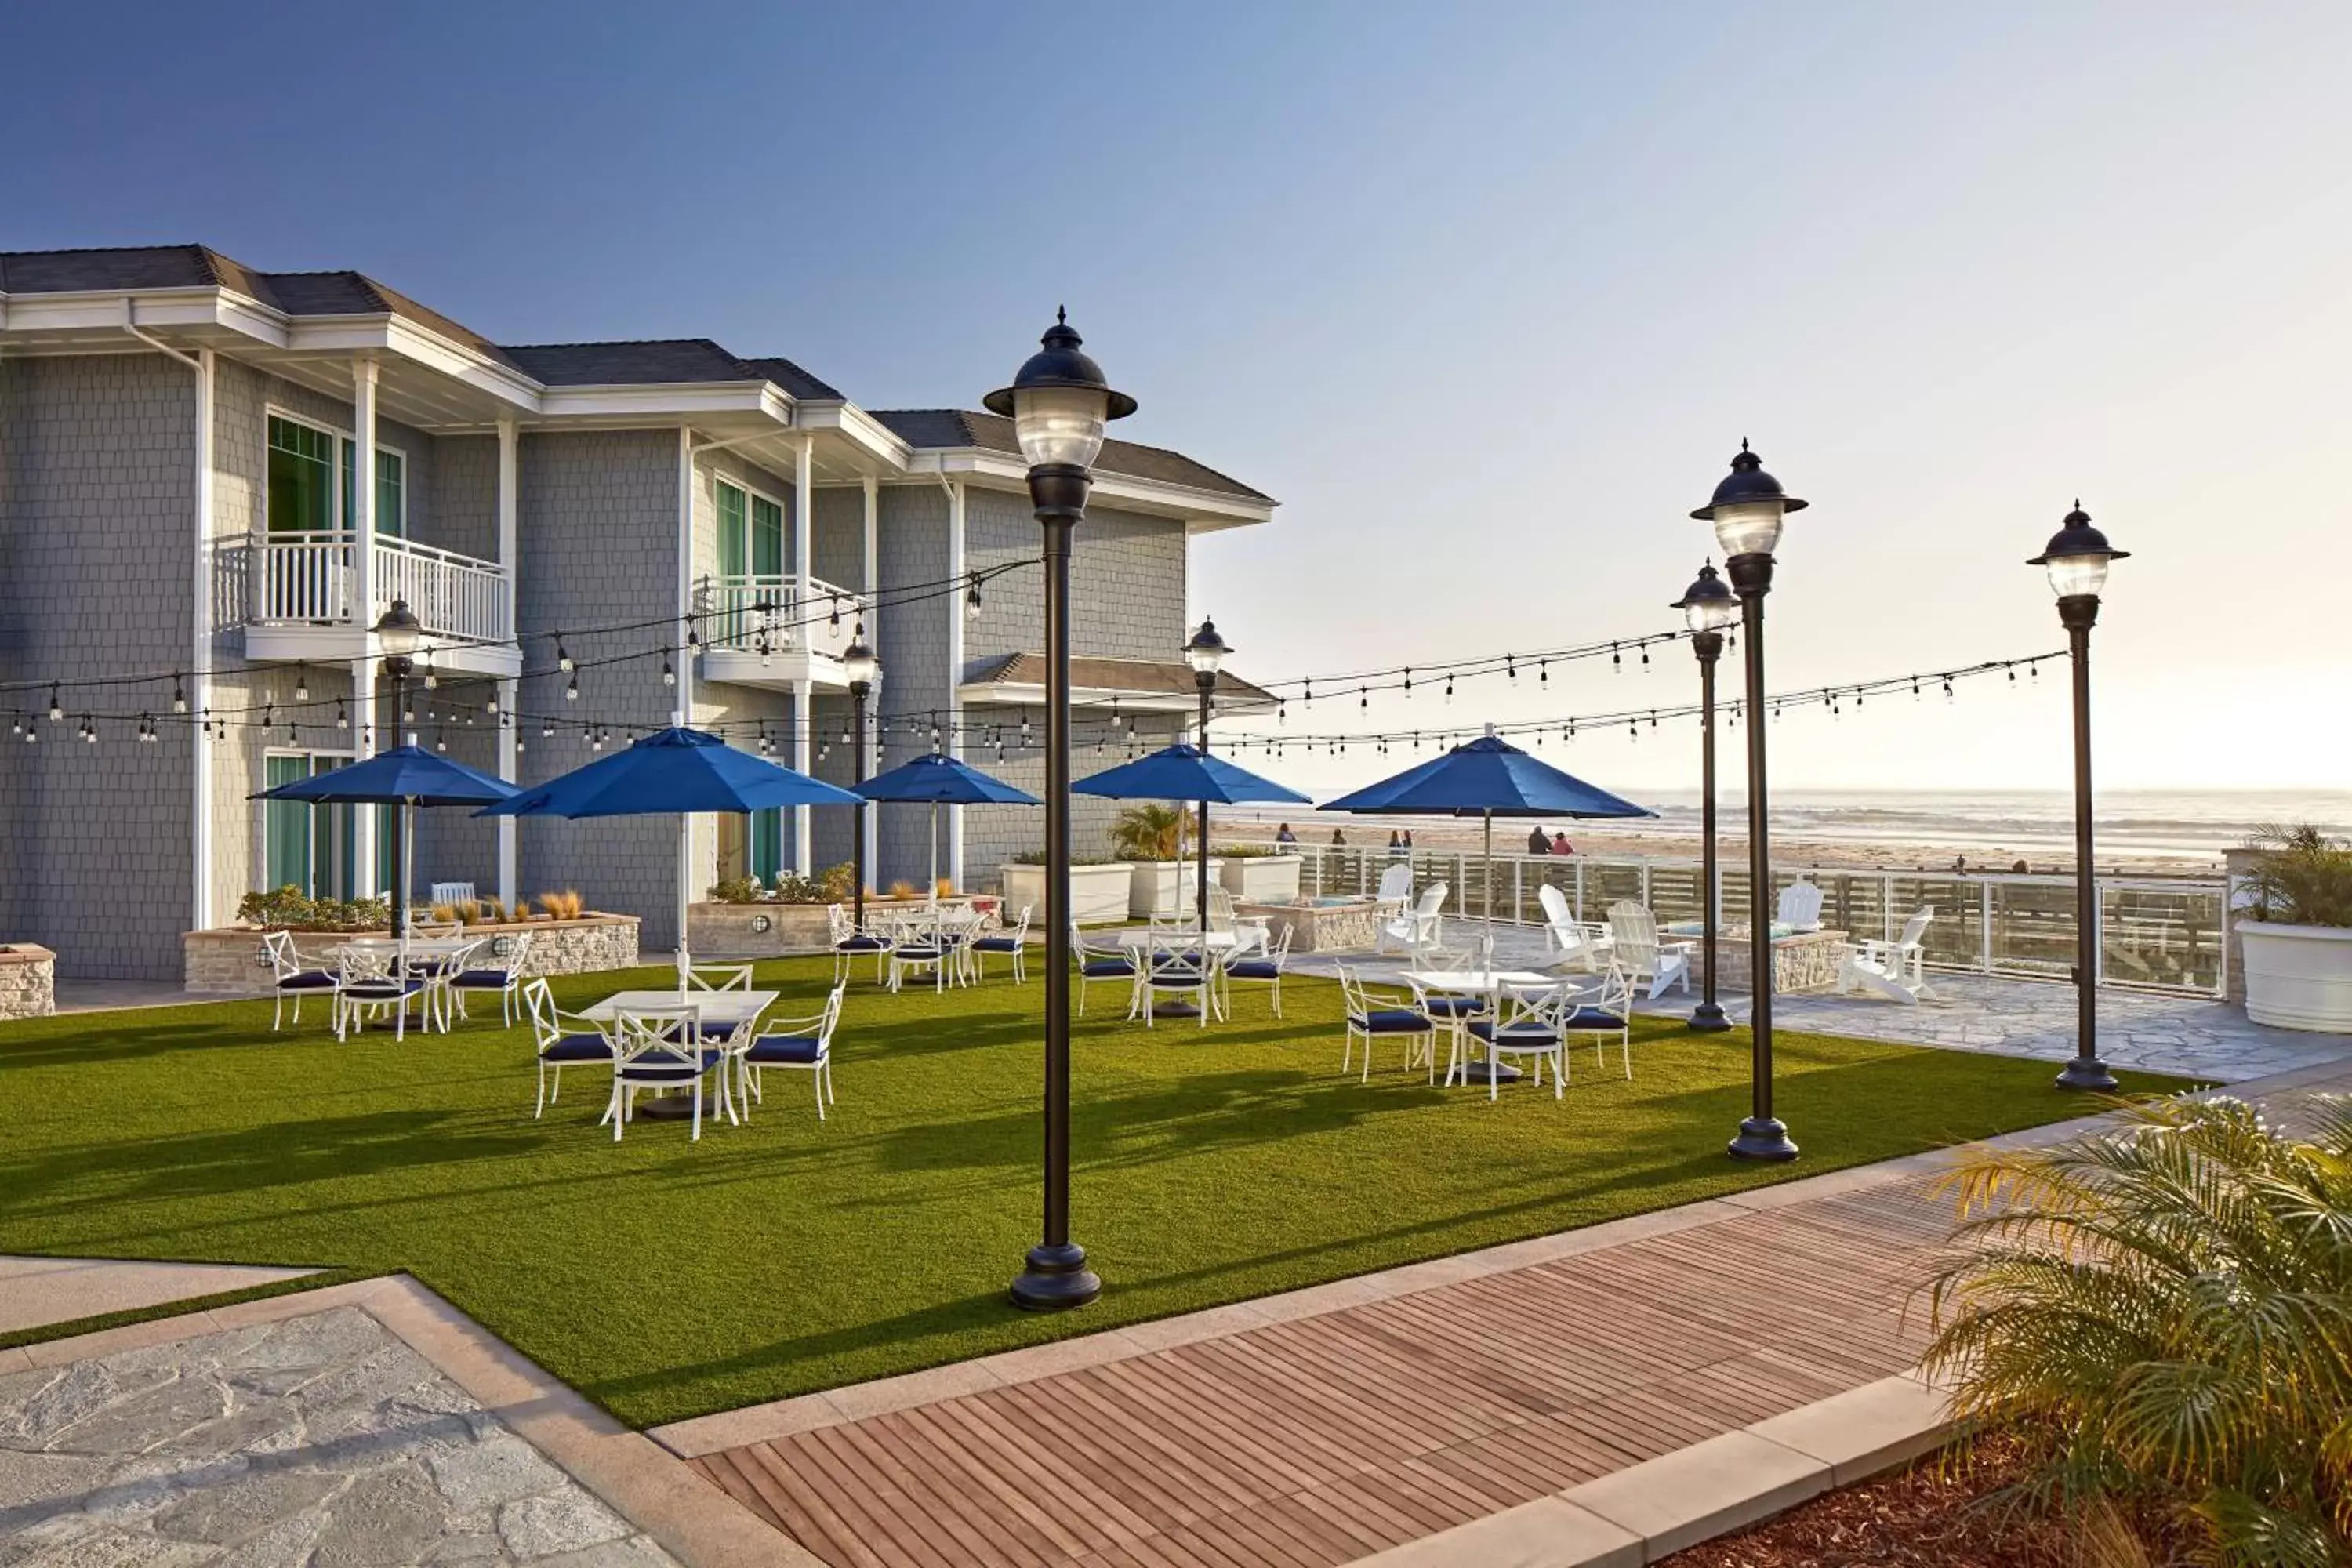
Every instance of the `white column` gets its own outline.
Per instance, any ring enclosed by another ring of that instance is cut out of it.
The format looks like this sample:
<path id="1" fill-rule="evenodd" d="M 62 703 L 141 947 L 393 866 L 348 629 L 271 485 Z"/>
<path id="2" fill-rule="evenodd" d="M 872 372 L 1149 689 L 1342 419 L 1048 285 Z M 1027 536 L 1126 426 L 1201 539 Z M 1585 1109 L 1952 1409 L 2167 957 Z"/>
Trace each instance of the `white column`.
<path id="1" fill-rule="evenodd" d="M 372 731 L 378 711 L 373 699 L 376 661 L 365 656 L 351 660 L 352 742 L 355 751 L 383 751 L 396 743 L 389 732 L 378 734 Z M 352 807 L 354 888 L 361 897 L 373 896 L 378 889 L 376 858 L 376 805 L 362 805 Z M 396 727 L 398 714 L 391 715 Z"/>
<path id="2" fill-rule="evenodd" d="M 497 771 L 499 776 L 512 782 L 518 777 L 519 679 L 500 677 L 497 681 L 501 723 L 497 732 Z M 511 816 L 497 818 L 497 858 L 499 902 L 511 910 L 519 889 L 519 843 L 517 820 Z"/>
<path id="3" fill-rule="evenodd" d="M 497 513 L 498 522 L 498 560 L 505 574 L 506 602 L 503 626 L 509 638 L 514 635 L 519 582 L 519 456 L 517 426 L 512 418 L 501 418 L 498 424 Z M 511 782 L 517 779 L 519 764 L 519 679 L 500 679 L 497 685 L 500 712 L 497 761 L 498 774 Z M 513 817 L 497 818 L 497 861 L 500 904 L 511 909 L 519 888 L 519 822 Z"/>
<path id="4" fill-rule="evenodd" d="M 878 650 L 881 645 L 877 598 L 878 592 L 878 479 L 869 475 L 864 479 L 863 559 L 862 587 L 867 601 L 864 613 L 868 647 Z M 875 875 L 878 846 L 877 812 L 870 807 L 861 811 L 864 862 L 869 879 Z M 867 742 L 870 751 L 875 742 L 874 713 L 869 711 Z M 866 763 L 869 777 L 877 770 L 870 753 Z M 868 696 L 869 706 L 876 702 L 874 696 Z"/>
<path id="5" fill-rule="evenodd" d="M 948 658 L 947 670 L 949 701 L 945 742 L 948 754 L 960 759 L 964 755 L 960 690 L 965 662 L 966 604 L 961 589 L 947 595 Z M 947 577 L 954 581 L 966 572 L 966 485 L 958 479 L 951 488 L 948 550 Z M 949 809 L 946 851 L 947 874 L 959 890 L 965 890 L 964 844 L 964 806 L 955 805 Z"/>
<path id="6" fill-rule="evenodd" d="M 190 715 L 201 721 L 186 729 L 192 750 L 192 929 L 204 931 L 216 922 L 213 885 L 213 791 L 212 744 L 200 723 L 209 700 L 213 625 L 214 411 L 215 351 L 199 349 L 195 374 L 195 500 L 194 580 L 192 673 L 185 688 Z"/>
<path id="7" fill-rule="evenodd" d="M 684 639 L 692 605 L 693 580 L 693 510 L 695 479 L 691 427 L 681 426 L 678 434 L 677 623 L 673 628 L 673 662 L 677 674 L 677 707 L 673 712 L 673 723 L 691 725 L 694 716 L 694 669 Z M 694 852 L 693 813 L 680 815 L 677 870 L 677 950 L 682 984 L 688 956 L 686 932 L 687 910 L 698 890 Z"/>
<path id="8" fill-rule="evenodd" d="M 797 445 L 794 480 L 792 550 L 796 585 L 794 620 L 807 622 L 812 613 L 814 436 L 803 435 Z M 793 768 L 804 773 L 810 772 L 814 722 L 813 685 L 805 680 L 793 684 L 795 731 Z M 813 874 L 812 807 L 791 807 L 793 867 L 799 875 Z M 814 626 L 802 626 L 796 634 L 804 650 L 812 640 Z"/>
<path id="9" fill-rule="evenodd" d="M 352 514 L 342 521 L 353 536 L 354 615 L 362 627 L 371 626 L 376 618 L 373 549 L 376 503 L 375 468 L 377 364 L 362 357 L 353 361 L 352 378 L 353 456 Z"/>

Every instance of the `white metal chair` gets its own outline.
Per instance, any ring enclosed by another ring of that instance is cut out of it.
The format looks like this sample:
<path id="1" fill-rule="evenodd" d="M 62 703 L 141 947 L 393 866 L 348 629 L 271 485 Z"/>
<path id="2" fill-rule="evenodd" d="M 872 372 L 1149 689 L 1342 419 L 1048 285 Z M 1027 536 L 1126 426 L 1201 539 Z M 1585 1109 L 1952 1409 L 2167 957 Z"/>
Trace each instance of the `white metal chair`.
<path id="1" fill-rule="evenodd" d="M 1835 989 L 1842 994 L 1860 986 L 1908 1005 L 1937 998 L 1935 991 L 1925 980 L 1923 933 L 1934 918 L 1933 905 L 1915 912 L 1906 921 L 1900 937 L 1893 942 L 1868 938 L 1841 959 Z"/>
<path id="2" fill-rule="evenodd" d="M 405 1020 L 412 1002 L 424 1002 L 429 1024 L 428 982 L 419 975 L 401 973 L 399 949 L 388 943 L 351 942 L 339 949 L 336 990 L 336 1037 L 344 1039 L 354 1024 L 362 1027 L 389 1008 L 394 1015 L 396 1038 L 404 1038 Z"/>
<path id="3" fill-rule="evenodd" d="M 1398 994 L 1370 991 L 1354 970 L 1342 964 L 1337 969 L 1346 1007 L 1346 1032 L 1342 1066 L 1343 1074 L 1352 1060 L 1356 1041 L 1361 1037 L 1364 1061 L 1359 1079 L 1368 1082 L 1373 1040 L 1378 1037 L 1396 1037 L 1403 1039 L 1407 1068 L 1418 1060 L 1433 1063 L 1437 1024 Z"/>
<path id="4" fill-rule="evenodd" d="M 1409 861 L 1402 861 L 1384 868 L 1375 896 L 1377 917 L 1385 920 L 1402 915 L 1412 900 L 1412 868 Z"/>
<path id="5" fill-rule="evenodd" d="M 1559 952 L 1556 963 L 1560 968 L 1574 963 L 1589 973 L 1600 968 L 1606 961 L 1613 942 L 1606 931 L 1590 928 L 1575 921 L 1564 891 L 1548 882 L 1538 888 L 1538 900 L 1545 916 L 1547 949 Z"/>
<path id="6" fill-rule="evenodd" d="M 488 940 L 489 961 L 457 970 L 447 978 L 446 986 L 459 1017 L 469 1017 L 466 1002 L 468 994 L 479 993 L 497 994 L 500 999 L 502 1028 L 512 1025 L 522 982 L 522 968 L 528 958 L 534 932 L 526 931 Z"/>
<path id="7" fill-rule="evenodd" d="M 1078 984 L 1078 1011 L 1081 1017 L 1085 1015 L 1086 993 L 1089 982 L 1124 981 L 1130 994 L 1130 1016 L 1139 968 L 1133 950 L 1121 945 L 1089 944 L 1082 930 L 1073 921 L 1071 935 L 1071 954 Z"/>
<path id="8" fill-rule="evenodd" d="M 1423 982 L 1406 976 L 1412 993 L 1415 1009 L 1447 1032 L 1449 1039 L 1449 1059 L 1447 1078 L 1449 1083 L 1465 1058 L 1465 1027 L 1473 1019 L 1484 1017 L 1492 1010 L 1485 994 L 1432 991 Z M 1429 1054 L 1430 1082 L 1436 1082 L 1433 1049 Z"/>
<path id="9" fill-rule="evenodd" d="M 1538 986 L 1503 986 L 1500 990 L 1501 1005 L 1496 1017 L 1472 1020 L 1466 1032 L 1485 1045 L 1490 1065 L 1506 1057 L 1533 1058 L 1535 1086 L 1540 1088 L 1543 1064 L 1549 1059 L 1554 1068 L 1555 1100 L 1562 1098 L 1568 1075 L 1565 1026 L 1567 984 L 1561 983 Z M 1498 1098 L 1499 1073 L 1487 1073 L 1490 1101 Z M 1449 1064 L 1447 1084 L 1452 1084 L 1457 1064 L 1466 1073 L 1467 1062 Z"/>
<path id="10" fill-rule="evenodd" d="M 305 995 L 322 994 L 331 998 L 340 982 L 336 971 L 315 965 L 306 965 L 296 948 L 292 932 L 278 930 L 264 934 L 262 953 L 273 971 L 273 1033 L 279 1028 L 288 1000 L 293 1002 L 293 1021 L 299 1026 L 300 1005 Z"/>
<path id="11" fill-rule="evenodd" d="M 819 1120 L 824 1120 L 826 1104 L 834 1100 L 831 1045 L 843 1005 L 846 983 L 835 984 L 821 1013 L 808 1017 L 775 1020 L 735 1054 L 738 1096 L 747 1119 L 752 1103 L 764 1103 L 761 1078 L 767 1067 L 812 1072 Z"/>
<path id="12" fill-rule="evenodd" d="M 1613 965 L 1605 973 L 1596 992 L 1580 992 L 1569 995 L 1561 1022 L 1564 1034 L 1589 1036 L 1596 1047 L 1596 1065 L 1605 1067 L 1606 1038 L 1613 1033 L 1619 1039 L 1624 1074 L 1631 1080 L 1630 1032 L 1632 1011 L 1632 981 L 1620 967 Z"/>
<path id="13" fill-rule="evenodd" d="M 1376 954 L 1391 952 L 1392 942 L 1397 950 L 1414 955 L 1438 940 L 1442 931 L 1442 910 L 1450 890 L 1446 882 L 1437 881 L 1424 889 L 1413 908 L 1381 924 L 1375 946 Z"/>
<path id="14" fill-rule="evenodd" d="M 1024 905 L 1020 910 L 1016 923 L 1011 927 L 976 936 L 969 943 L 976 977 L 984 978 L 984 956 L 994 953 L 1009 957 L 1015 984 L 1025 983 L 1025 965 L 1026 936 L 1032 916 L 1032 906 Z"/>
<path id="15" fill-rule="evenodd" d="M 725 992 L 748 992 L 752 988 L 753 966 L 751 963 L 701 963 L 687 964 L 682 973 L 682 994 L 688 996 Z M 724 1045 L 737 1033 L 740 1026 L 734 1021 L 704 1021 L 698 1024 L 699 1037 L 706 1044 Z"/>
<path id="16" fill-rule="evenodd" d="M 521 1001 L 534 1034 L 539 1079 L 534 1119 L 541 1118 L 546 1105 L 554 1102 L 560 1092 L 561 1073 L 565 1065 L 608 1065 L 614 1057 L 611 1040 L 601 1027 L 589 1019 L 560 1011 L 555 1005 L 546 978 L 534 979 L 521 988 Z"/>
<path id="17" fill-rule="evenodd" d="M 430 902 L 436 905 L 469 906 L 478 902 L 475 885 L 469 881 L 442 881 L 430 884 Z"/>
<path id="18" fill-rule="evenodd" d="M 1217 969 L 1213 955 L 1190 940 L 1181 942 L 1157 937 L 1145 945 L 1136 991 L 1130 1004 L 1130 1018 L 1139 1008 L 1147 1028 L 1153 1026 L 1158 999 L 1163 994 L 1177 996 L 1191 992 L 1201 1026 L 1205 1027 L 1217 1008 Z"/>
<path id="19" fill-rule="evenodd" d="M 1653 912 L 1635 901 L 1622 900 L 1610 907 L 1609 922 L 1612 950 L 1612 963 L 1633 982 L 1645 984 L 1651 1000 L 1661 996 L 1670 985 L 1678 985 L 1685 994 L 1689 993 L 1691 963 L 1695 943 L 1661 942 Z"/>
<path id="20" fill-rule="evenodd" d="M 703 1043 L 695 1005 L 689 1003 L 624 1011 L 615 1015 L 613 1034 L 613 1089 L 605 1118 L 613 1123 L 614 1142 L 621 1140 L 625 1124 L 634 1117 L 635 1095 L 640 1089 L 689 1089 L 692 1099 L 692 1141 L 698 1141 L 702 1125 L 706 1079 L 718 1071 L 719 1111 L 731 1122 L 736 1121 L 725 1073 L 727 1052 Z"/>
<path id="21" fill-rule="evenodd" d="M 876 984 L 884 983 L 887 953 L 892 944 L 888 938 L 877 931 L 857 928 L 847 907 L 838 903 L 828 906 L 830 944 L 835 957 L 835 984 L 845 983 L 856 958 L 870 952 L 876 959 Z"/>
<path id="22" fill-rule="evenodd" d="M 1281 988 L 1292 938 L 1292 930 L 1286 924 L 1279 936 L 1269 942 L 1265 926 L 1246 927 L 1247 939 L 1227 953 L 1220 968 L 1230 1007 L 1231 984 L 1236 980 L 1269 986 L 1272 1015 L 1277 1020 L 1282 1018 Z"/>
<path id="23" fill-rule="evenodd" d="M 1776 923 L 1787 927 L 1791 932 L 1811 932 L 1822 929 L 1822 889 L 1809 880 L 1801 879 L 1781 891 L 1777 906 Z"/>
<path id="24" fill-rule="evenodd" d="M 902 925 L 887 955 L 888 990 L 895 993 L 902 990 L 907 977 L 929 970 L 938 991 L 944 991 L 955 955 L 936 920 L 926 918 L 919 924 L 911 921 Z"/>

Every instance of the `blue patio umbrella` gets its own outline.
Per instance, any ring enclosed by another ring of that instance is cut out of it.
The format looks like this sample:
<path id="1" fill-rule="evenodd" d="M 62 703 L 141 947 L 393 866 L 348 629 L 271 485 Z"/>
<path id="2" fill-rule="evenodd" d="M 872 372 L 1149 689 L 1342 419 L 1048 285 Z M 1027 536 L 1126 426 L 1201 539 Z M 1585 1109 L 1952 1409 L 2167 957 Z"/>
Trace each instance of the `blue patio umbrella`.
<path id="1" fill-rule="evenodd" d="M 475 814 L 478 816 L 551 816 L 572 818 L 677 813 L 681 816 L 681 872 L 678 924 L 681 963 L 685 956 L 688 814 L 709 812 L 742 813 L 786 805 L 859 805 L 860 796 L 730 746 L 715 734 L 675 726 L 648 733 L 617 753 L 596 760 L 540 785 L 525 788 Z"/>
<path id="2" fill-rule="evenodd" d="M 877 802 L 929 804 L 930 807 L 930 889 L 937 895 L 937 807 L 941 805 L 1007 804 L 1041 805 L 1040 799 L 946 754 L 924 754 L 855 786 L 856 794 Z"/>
<path id="3" fill-rule="evenodd" d="M 1187 743 L 1180 742 L 1074 783 L 1072 792 L 1112 798 L 1180 800 L 1206 805 L 1252 802 L 1311 804 L 1311 798 Z M 1200 847 L 1202 880 L 1205 883 L 1208 849 L 1205 820 Z M 1199 897 L 1198 915 L 1204 931 L 1207 918 L 1206 897 Z"/>
<path id="4" fill-rule="evenodd" d="M 1487 919 L 1492 915 L 1491 835 L 1495 816 L 1591 818 L 1654 816 L 1658 814 L 1591 785 L 1501 740 L 1490 732 L 1388 779 L 1324 804 L 1319 809 L 1363 814 L 1480 816 L 1484 822 Z"/>
<path id="5" fill-rule="evenodd" d="M 370 804 L 398 805 L 404 815 L 393 879 L 398 893 L 394 927 L 404 940 L 406 931 L 405 909 L 411 895 L 408 847 L 413 839 L 413 814 L 415 806 L 475 805 L 503 801 L 516 794 L 516 785 L 413 744 L 404 744 L 338 769 L 292 781 L 260 793 L 250 798 L 298 801 L 312 805 Z"/>

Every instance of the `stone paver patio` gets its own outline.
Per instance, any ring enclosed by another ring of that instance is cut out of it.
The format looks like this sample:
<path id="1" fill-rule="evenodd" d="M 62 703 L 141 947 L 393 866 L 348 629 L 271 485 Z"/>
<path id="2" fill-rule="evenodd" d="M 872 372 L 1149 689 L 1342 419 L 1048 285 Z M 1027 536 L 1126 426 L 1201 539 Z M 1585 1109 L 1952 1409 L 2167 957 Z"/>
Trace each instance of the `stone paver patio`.
<path id="1" fill-rule="evenodd" d="M 18 1568 L 134 1563 L 185 1568 L 419 1563 L 546 1568 L 660 1568 L 673 1560 L 363 1310 L 347 1307 L 0 1376 L 0 1564 Z"/>
<path id="2" fill-rule="evenodd" d="M 2067 984 L 1979 974 L 1932 973 L 1938 999 L 1912 1006 L 1864 995 L 1785 994 L 1776 997 L 1775 1021 L 1789 1028 L 2062 1062 L 2074 1052 L 2074 992 Z M 2198 997 L 2108 988 L 2100 993 L 2101 1056 L 2111 1065 L 2231 1084 L 2352 1058 L 2352 1037 L 2272 1028 L 2250 1022 L 2241 1007 Z M 1497 962 L 1514 968 L 1542 969 L 1549 957 L 1539 930 L 1499 923 L 1493 928 Z M 1330 976 L 1343 962 L 1375 978 L 1401 975 L 1404 960 L 1394 955 L 1301 954 L 1291 961 L 1292 972 Z M 1660 1000 L 1639 1004 L 1644 1012 L 1686 1016 L 1695 999 L 1672 990 Z M 1735 1022 L 1746 1022 L 1747 996 L 1726 991 L 1719 999 Z M 1477 921 L 1449 922 L 1449 940 L 1467 941 Z"/>

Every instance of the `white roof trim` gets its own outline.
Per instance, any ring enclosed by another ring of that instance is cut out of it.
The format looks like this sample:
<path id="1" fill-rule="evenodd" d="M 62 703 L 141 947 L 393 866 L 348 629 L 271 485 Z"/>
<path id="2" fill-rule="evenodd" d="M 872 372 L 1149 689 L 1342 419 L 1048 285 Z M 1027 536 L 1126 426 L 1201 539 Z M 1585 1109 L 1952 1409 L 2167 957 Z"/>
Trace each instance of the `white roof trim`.
<path id="1" fill-rule="evenodd" d="M 1279 503 L 1097 468 L 1094 470 L 1093 499 L 1182 517 L 1197 531 L 1268 522 Z M 1003 489 L 1025 489 L 1027 468 L 1021 457 L 988 448 L 966 447 L 914 449 L 906 468 L 910 475 L 962 474 Z"/>

